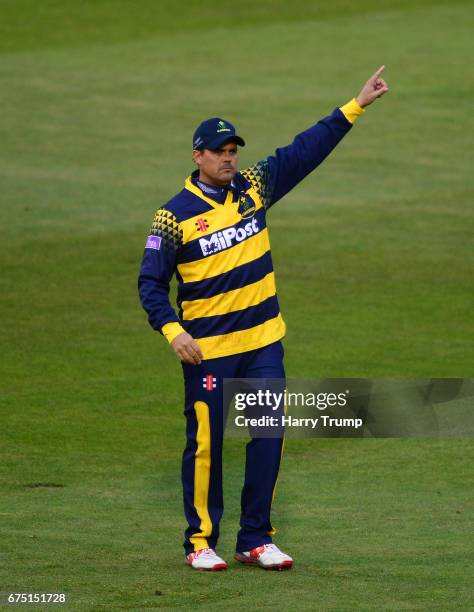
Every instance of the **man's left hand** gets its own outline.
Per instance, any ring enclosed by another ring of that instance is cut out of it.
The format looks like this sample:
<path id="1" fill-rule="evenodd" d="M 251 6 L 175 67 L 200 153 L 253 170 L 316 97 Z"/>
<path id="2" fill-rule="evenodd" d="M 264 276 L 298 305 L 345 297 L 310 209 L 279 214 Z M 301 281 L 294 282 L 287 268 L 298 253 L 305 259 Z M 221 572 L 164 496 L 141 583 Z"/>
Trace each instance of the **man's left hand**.
<path id="1" fill-rule="evenodd" d="M 356 99 L 357 103 L 363 108 L 369 105 L 377 99 L 385 94 L 389 89 L 387 84 L 380 76 L 386 66 L 382 65 L 369 79 L 365 84 Z"/>

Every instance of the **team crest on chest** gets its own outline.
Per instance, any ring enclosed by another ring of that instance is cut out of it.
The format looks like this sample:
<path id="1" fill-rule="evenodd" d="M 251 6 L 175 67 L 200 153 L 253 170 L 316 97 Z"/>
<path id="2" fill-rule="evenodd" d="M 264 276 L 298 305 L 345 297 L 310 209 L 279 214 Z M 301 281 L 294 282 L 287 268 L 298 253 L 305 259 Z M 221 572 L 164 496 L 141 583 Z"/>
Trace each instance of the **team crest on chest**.
<path id="1" fill-rule="evenodd" d="M 243 219 L 248 219 L 253 217 L 256 211 L 256 205 L 250 196 L 246 193 L 241 193 L 239 200 L 239 204 L 238 211 L 240 215 L 241 215 Z"/>

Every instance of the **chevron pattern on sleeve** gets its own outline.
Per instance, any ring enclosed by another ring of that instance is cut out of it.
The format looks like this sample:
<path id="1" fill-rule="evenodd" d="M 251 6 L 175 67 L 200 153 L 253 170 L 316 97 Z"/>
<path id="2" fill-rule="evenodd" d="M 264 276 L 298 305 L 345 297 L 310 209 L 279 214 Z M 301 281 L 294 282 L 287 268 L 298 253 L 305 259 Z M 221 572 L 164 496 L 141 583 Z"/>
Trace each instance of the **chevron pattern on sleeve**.
<path id="1" fill-rule="evenodd" d="M 164 208 L 160 208 L 156 212 L 152 225 L 150 233 L 157 236 L 161 237 L 163 247 L 165 248 L 177 250 L 182 244 L 183 233 L 178 223 L 174 214 Z"/>
<path id="2" fill-rule="evenodd" d="M 272 175 L 271 166 L 266 158 L 265 159 L 242 171 L 241 174 L 250 182 L 257 192 L 261 199 L 265 207 L 268 207 L 272 199 L 274 188 L 274 181 Z"/>

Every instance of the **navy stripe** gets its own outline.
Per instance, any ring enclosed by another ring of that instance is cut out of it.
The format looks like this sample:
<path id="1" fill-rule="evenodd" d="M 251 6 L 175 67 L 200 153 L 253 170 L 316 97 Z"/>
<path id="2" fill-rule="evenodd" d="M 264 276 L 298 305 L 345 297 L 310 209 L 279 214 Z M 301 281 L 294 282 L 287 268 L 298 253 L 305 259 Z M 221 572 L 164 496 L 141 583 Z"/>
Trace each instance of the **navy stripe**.
<path id="1" fill-rule="evenodd" d="M 178 289 L 178 305 L 184 300 L 193 300 L 207 298 L 232 290 L 240 288 L 263 279 L 266 275 L 273 271 L 273 268 L 270 249 L 260 257 L 254 260 L 214 277 L 199 281 L 184 283 L 180 283 Z"/>
<path id="2" fill-rule="evenodd" d="M 188 190 L 184 188 L 180 193 L 173 197 L 163 208 L 172 212 L 175 216 L 177 221 L 181 222 L 197 215 L 205 214 L 207 212 L 214 210 L 211 205 Z"/>
<path id="3" fill-rule="evenodd" d="M 214 336 L 247 329 L 261 324 L 270 319 L 276 317 L 279 313 L 279 307 L 276 295 L 268 298 L 259 304 L 237 311 L 222 315 L 197 318 L 190 321 L 183 321 L 182 324 L 186 331 L 192 335 L 196 339 L 205 337 Z"/>
<path id="4" fill-rule="evenodd" d="M 202 239 L 209 240 L 211 236 L 217 232 L 221 232 L 232 227 L 236 229 L 243 228 L 248 224 L 256 220 L 259 234 L 266 228 L 265 215 L 265 208 L 260 208 L 251 219 L 242 219 L 234 225 L 219 229 L 212 233 L 192 240 L 183 245 L 178 253 L 177 262 L 179 264 L 187 263 L 200 260 L 206 257 L 203 253 L 199 241 Z M 231 248 L 239 243 L 234 239 L 229 247 L 217 252 L 222 252 Z M 246 236 L 242 242 L 243 242 L 252 236 Z"/>

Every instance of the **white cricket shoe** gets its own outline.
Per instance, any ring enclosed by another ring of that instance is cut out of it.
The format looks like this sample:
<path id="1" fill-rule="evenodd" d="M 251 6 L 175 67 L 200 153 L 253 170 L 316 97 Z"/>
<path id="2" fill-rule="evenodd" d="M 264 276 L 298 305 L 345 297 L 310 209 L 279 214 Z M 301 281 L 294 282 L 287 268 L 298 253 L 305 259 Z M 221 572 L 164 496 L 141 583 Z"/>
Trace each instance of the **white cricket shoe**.
<path id="1" fill-rule="evenodd" d="M 234 556 L 236 560 L 242 563 L 252 564 L 256 564 L 265 569 L 270 570 L 277 570 L 290 569 L 293 564 L 293 559 L 288 555 L 282 552 L 275 544 L 271 543 L 258 547 L 246 552 L 240 553 L 237 552 Z"/>
<path id="2" fill-rule="evenodd" d="M 226 570 L 227 566 L 226 562 L 216 554 L 215 550 L 210 548 L 206 548 L 191 553 L 186 556 L 185 563 L 193 568 L 198 570 L 217 571 Z"/>

